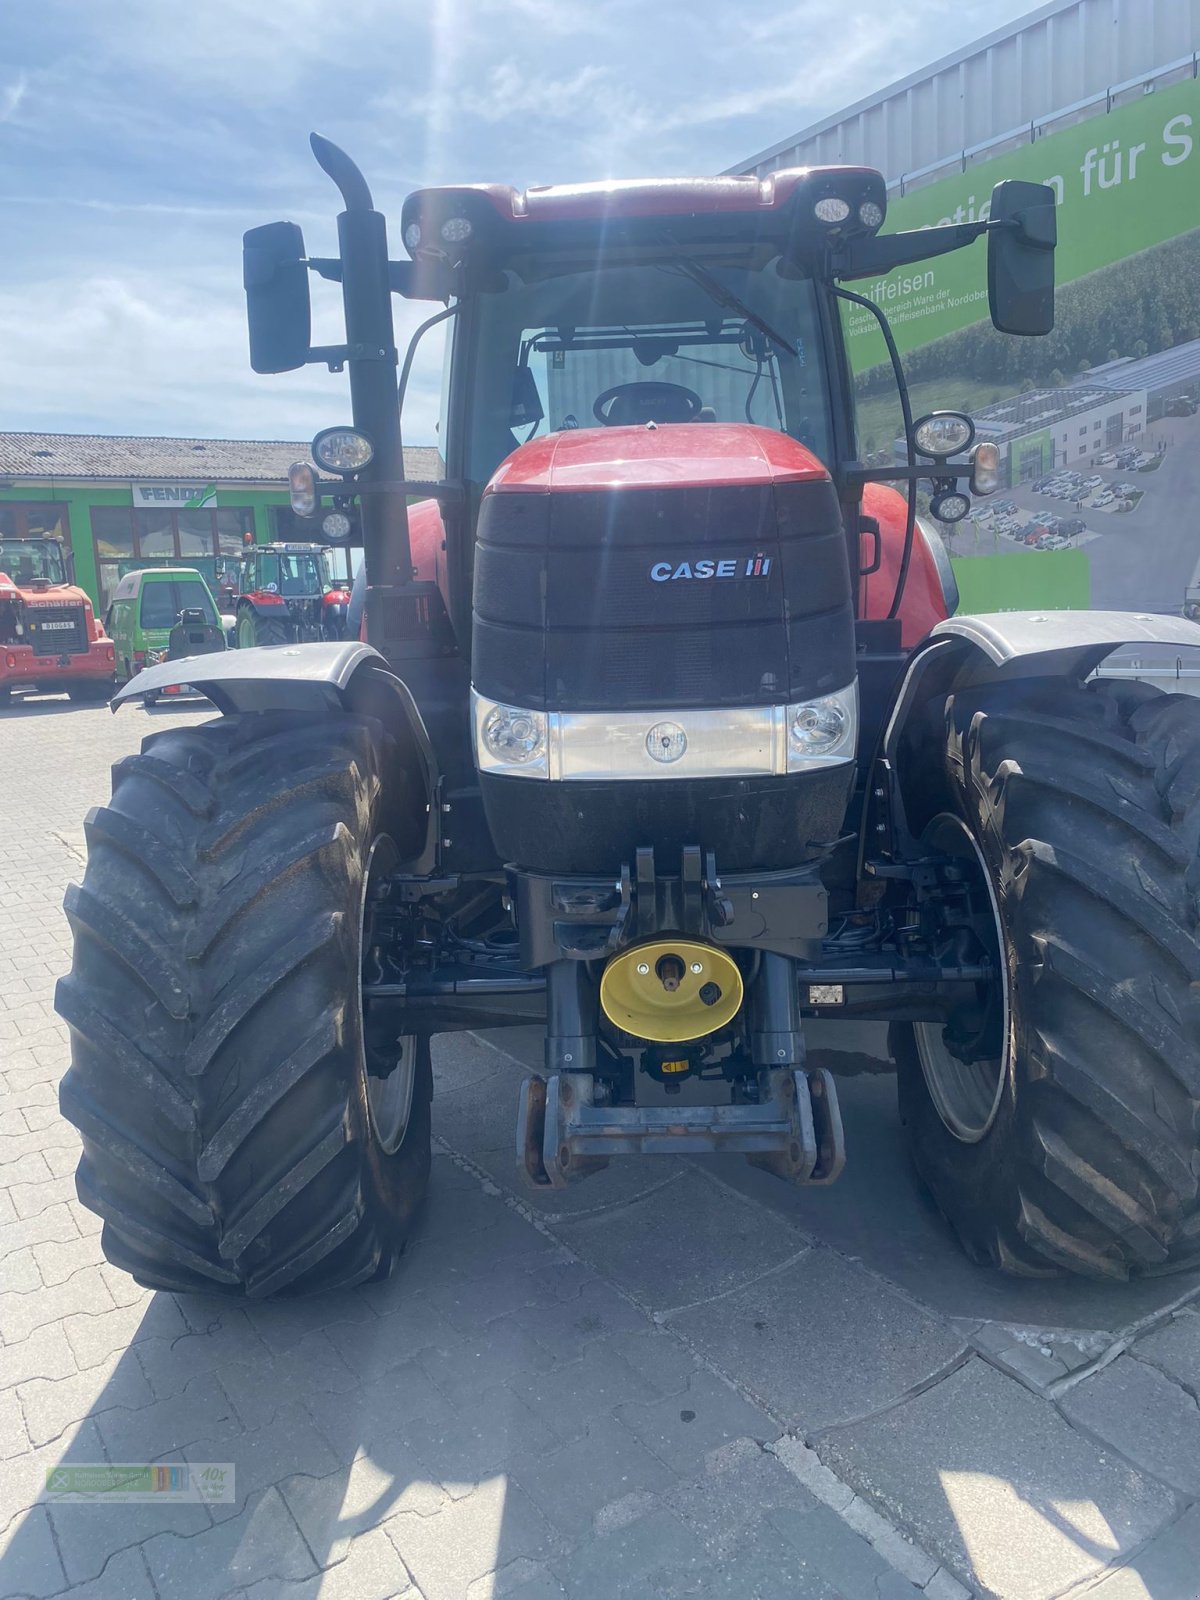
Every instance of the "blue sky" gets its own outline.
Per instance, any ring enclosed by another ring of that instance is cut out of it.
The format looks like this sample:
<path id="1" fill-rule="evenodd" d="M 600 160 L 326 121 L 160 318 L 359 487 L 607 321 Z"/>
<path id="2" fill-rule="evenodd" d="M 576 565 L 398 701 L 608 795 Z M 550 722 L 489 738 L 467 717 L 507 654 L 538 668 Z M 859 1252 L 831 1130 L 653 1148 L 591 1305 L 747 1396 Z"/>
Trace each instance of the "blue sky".
<path id="1" fill-rule="evenodd" d="M 240 278 L 240 235 L 246 227 L 284 215 L 302 223 L 313 254 L 333 253 L 334 192 L 308 153 L 307 134 L 314 126 L 345 146 L 369 175 L 378 205 L 395 216 L 405 192 L 424 183 L 493 180 L 523 185 L 575 179 L 719 171 L 1026 12 L 1025 0 L 691 0 L 430 0 L 0 0 L 0 429 L 301 438 L 347 415 L 345 380 L 315 368 L 276 378 L 256 378 L 248 369 Z M 436 401 L 436 350 L 419 364 L 405 421 L 409 442 L 431 442 Z M 315 285 L 317 336 L 337 338 L 335 289 Z M 425 313 L 398 305 L 401 336 Z"/>

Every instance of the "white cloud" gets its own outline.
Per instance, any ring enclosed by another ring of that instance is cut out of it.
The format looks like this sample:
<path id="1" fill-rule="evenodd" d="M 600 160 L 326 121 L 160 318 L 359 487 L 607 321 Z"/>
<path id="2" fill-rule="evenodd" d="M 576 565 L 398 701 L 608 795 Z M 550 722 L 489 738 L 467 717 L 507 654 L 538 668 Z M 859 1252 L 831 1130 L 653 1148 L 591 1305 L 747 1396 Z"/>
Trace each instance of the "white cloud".
<path id="1" fill-rule="evenodd" d="M 153 275 L 87 276 L 75 281 L 51 279 L 19 294 L 0 293 L 0 429 L 123 432 L 228 437 L 310 437 L 319 428 L 348 418 L 347 380 L 315 366 L 271 378 L 252 374 L 248 365 L 244 311 L 239 291 L 230 292 L 224 277 L 170 285 Z M 422 345 L 405 413 L 409 443 L 433 442 L 441 347 L 432 333 Z M 336 316 L 329 305 L 313 323 L 318 341 L 337 338 Z M 407 306 L 397 336 L 405 342 L 426 310 Z"/>
<path id="2" fill-rule="evenodd" d="M 5 147 L 5 250 L 0 255 L 0 426 L 301 436 L 348 411 L 346 379 L 313 369 L 268 380 L 249 373 L 240 278 L 240 232 L 277 215 L 302 220 L 311 253 L 333 253 L 336 196 L 307 151 L 307 132 L 315 124 L 356 156 L 393 225 L 403 193 L 423 183 L 493 180 L 523 185 L 603 177 L 719 171 L 1022 11 L 1023 0 L 744 0 L 732 11 L 720 0 L 345 0 L 197 0 L 185 7 L 154 0 L 45 0 L 6 13 L 0 128 Z M 414 443 L 433 439 L 437 361 L 421 358 L 407 434 Z M 318 284 L 319 325 L 330 343 L 341 337 L 333 290 Z M 399 306 L 397 320 L 410 329 L 429 308 Z"/>
<path id="3" fill-rule="evenodd" d="M 22 71 L 12 82 L 0 88 L 0 124 L 14 119 L 28 90 L 28 75 Z"/>

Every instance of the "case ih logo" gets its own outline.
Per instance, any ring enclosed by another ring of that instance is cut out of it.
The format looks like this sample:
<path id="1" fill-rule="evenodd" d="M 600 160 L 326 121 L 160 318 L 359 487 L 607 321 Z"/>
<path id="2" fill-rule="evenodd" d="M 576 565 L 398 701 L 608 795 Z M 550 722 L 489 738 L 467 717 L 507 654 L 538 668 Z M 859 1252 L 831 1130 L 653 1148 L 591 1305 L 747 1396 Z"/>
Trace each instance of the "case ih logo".
<path id="1" fill-rule="evenodd" d="M 770 573 L 771 559 L 760 552 L 743 560 L 728 559 L 717 561 L 705 558 L 692 562 L 684 561 L 680 563 L 658 562 L 650 568 L 650 578 L 655 582 L 690 580 L 752 578 L 765 578 Z"/>

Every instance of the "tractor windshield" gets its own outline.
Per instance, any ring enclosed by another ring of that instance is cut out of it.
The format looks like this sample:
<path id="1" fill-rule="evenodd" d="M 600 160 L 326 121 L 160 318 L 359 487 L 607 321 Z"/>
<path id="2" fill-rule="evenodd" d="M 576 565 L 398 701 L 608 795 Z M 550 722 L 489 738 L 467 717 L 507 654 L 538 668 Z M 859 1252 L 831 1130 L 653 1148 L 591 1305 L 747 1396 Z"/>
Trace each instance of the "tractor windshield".
<path id="1" fill-rule="evenodd" d="M 260 568 L 259 579 L 261 587 L 268 588 L 274 585 L 275 591 L 283 595 L 296 597 L 322 595 L 325 588 L 322 571 L 317 554 L 311 553 L 287 553 L 265 552 L 259 556 Z"/>
<path id="2" fill-rule="evenodd" d="M 701 264 L 683 257 L 522 278 L 518 264 L 503 274 L 504 290 L 478 295 L 475 305 L 474 364 L 462 377 L 470 385 L 464 477 L 482 484 L 517 445 L 549 431 L 658 422 L 752 422 L 796 437 L 827 462 L 831 456 L 827 390 L 813 282 L 780 274 L 777 259 L 758 267 Z"/>
<path id="3" fill-rule="evenodd" d="M 64 584 L 66 580 L 61 550 L 54 540 L 15 540 L 7 539 L 0 542 L 0 571 L 5 571 L 19 588 L 43 579 L 54 585 Z"/>

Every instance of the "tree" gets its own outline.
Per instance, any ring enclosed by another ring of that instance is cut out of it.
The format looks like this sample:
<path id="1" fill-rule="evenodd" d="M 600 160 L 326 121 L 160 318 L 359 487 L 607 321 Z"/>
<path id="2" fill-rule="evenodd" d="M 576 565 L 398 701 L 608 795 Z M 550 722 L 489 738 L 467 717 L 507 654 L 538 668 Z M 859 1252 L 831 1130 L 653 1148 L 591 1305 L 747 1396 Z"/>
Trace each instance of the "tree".
<path id="1" fill-rule="evenodd" d="M 1050 384 L 1055 387 L 1062 387 L 1065 382 L 1065 375 L 1061 369 L 1055 368 L 1049 375 Z"/>

